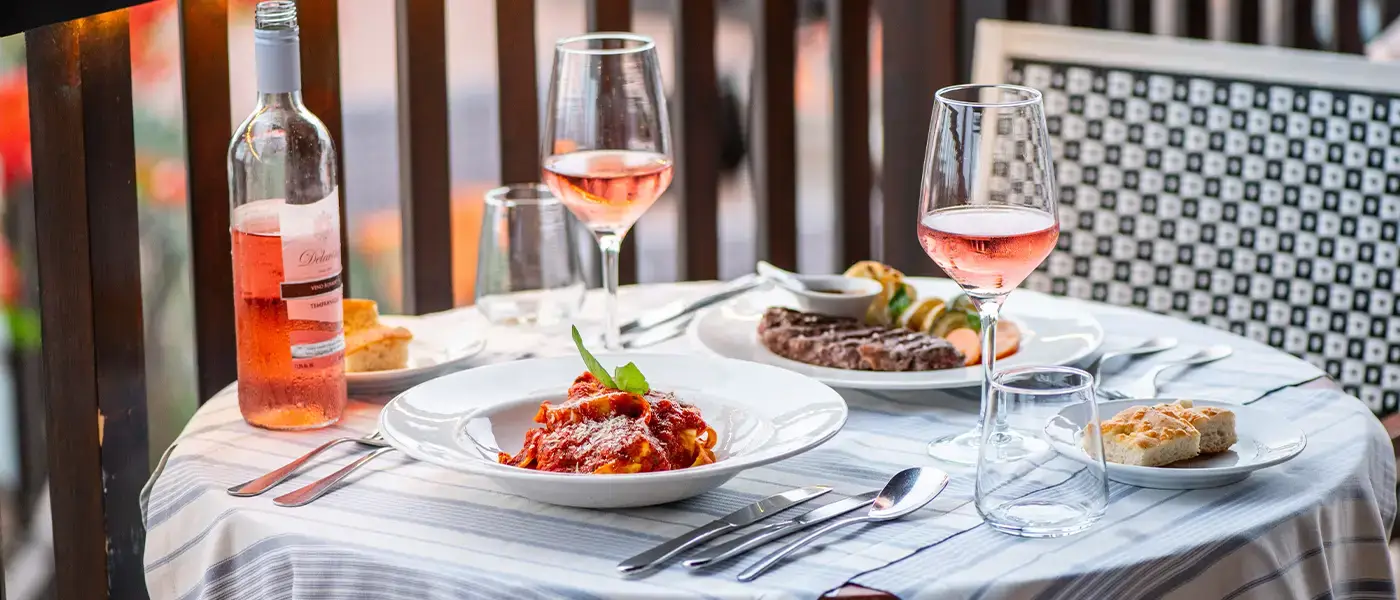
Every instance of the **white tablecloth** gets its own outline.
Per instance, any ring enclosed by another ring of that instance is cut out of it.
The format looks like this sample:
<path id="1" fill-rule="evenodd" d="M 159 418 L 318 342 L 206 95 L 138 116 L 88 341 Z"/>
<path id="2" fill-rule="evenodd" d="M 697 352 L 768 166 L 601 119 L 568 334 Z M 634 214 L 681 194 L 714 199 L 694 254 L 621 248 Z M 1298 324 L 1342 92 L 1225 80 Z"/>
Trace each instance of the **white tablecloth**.
<path id="1" fill-rule="evenodd" d="M 1106 522 L 1086 534 L 1053 540 L 1023 540 L 983 527 L 972 504 L 971 470 L 950 469 L 954 482 L 931 506 L 904 520 L 851 532 L 749 584 L 738 584 L 732 576 L 755 556 L 697 575 L 674 565 L 647 578 L 622 580 L 612 570 L 617 561 L 765 495 L 800 485 L 827 483 L 843 496 L 873 489 L 906 465 L 936 464 L 923 453 L 926 440 L 971 426 L 976 411 L 975 392 L 878 393 L 842 391 L 853 409 L 847 426 L 836 438 L 812 452 L 743 474 L 718 491 L 678 504 L 632 511 L 592 511 L 540 505 L 504 492 L 486 480 L 387 454 L 349 484 L 306 508 L 275 508 L 272 493 L 256 498 L 230 498 L 223 489 L 279 466 L 332 436 L 372 430 L 379 406 L 357 401 L 339 428 L 296 434 L 259 431 L 242 423 L 231 390 L 212 399 L 194 417 L 147 489 L 147 580 L 152 599 L 657 597 L 810 598 L 850 582 L 909 598 L 1189 598 L 1396 597 L 1385 544 L 1395 509 L 1395 467 L 1389 439 L 1361 402 L 1335 391 L 1289 387 L 1322 375 L 1302 361 L 1224 332 L 1126 309 L 1086 304 L 1104 322 L 1110 348 L 1126 346 L 1152 334 L 1182 338 L 1178 356 L 1210 343 L 1228 343 L 1238 350 L 1232 358 L 1194 371 L 1164 388 L 1168 394 L 1257 403 L 1294 419 L 1310 437 L 1302 456 L 1229 487 L 1192 491 L 1153 490 L 1114 484 Z M 502 360 L 529 351 L 544 355 L 573 352 L 566 337 L 490 327 L 471 309 L 433 316 L 435 327 L 489 332 L 491 347 L 481 361 Z M 714 283 L 624 288 L 624 307 L 628 314 L 713 290 Z M 283 493 L 327 474 L 347 462 L 348 450 L 338 449 L 275 491 Z M 695 353 L 693 340 L 683 336 L 649 350 Z M 1116 377 L 1132 377 L 1148 365 L 1140 363 Z"/>

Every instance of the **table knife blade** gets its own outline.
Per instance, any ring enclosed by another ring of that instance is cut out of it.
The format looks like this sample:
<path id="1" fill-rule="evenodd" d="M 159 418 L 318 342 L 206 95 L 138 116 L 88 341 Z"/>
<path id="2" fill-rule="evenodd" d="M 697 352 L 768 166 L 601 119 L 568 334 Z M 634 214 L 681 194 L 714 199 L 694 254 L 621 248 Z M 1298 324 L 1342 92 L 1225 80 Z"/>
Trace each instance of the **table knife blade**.
<path id="1" fill-rule="evenodd" d="M 715 547 L 707 549 L 694 557 L 683 562 L 684 567 L 694 569 L 704 567 L 733 557 L 799 531 L 807 527 L 825 522 L 855 510 L 869 506 L 880 492 L 875 490 L 821 507 L 808 512 L 790 521 L 774 524 L 770 528 L 742 536 Z"/>
<path id="2" fill-rule="evenodd" d="M 619 330 L 622 335 L 644 331 L 664 324 L 754 290 L 767 284 L 767 280 L 752 275 L 741 278 L 732 283 L 723 290 L 686 304 L 674 304 L 643 315 L 620 326 Z"/>
<path id="3" fill-rule="evenodd" d="M 617 569 L 622 574 L 633 574 L 661 563 L 687 549 L 729 531 L 751 524 L 797 504 L 810 500 L 830 491 L 831 487 L 818 485 L 795 489 L 765 498 L 654 547 L 619 563 Z"/>

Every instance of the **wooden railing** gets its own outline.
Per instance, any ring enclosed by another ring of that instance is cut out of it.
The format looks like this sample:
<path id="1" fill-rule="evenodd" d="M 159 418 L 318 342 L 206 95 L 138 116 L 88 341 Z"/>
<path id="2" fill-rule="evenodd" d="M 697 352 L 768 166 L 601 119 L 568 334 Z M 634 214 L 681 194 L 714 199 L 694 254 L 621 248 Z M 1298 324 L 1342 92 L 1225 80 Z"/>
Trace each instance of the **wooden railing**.
<path id="1" fill-rule="evenodd" d="M 57 596 L 65 599 L 144 598 L 142 559 L 143 531 L 136 496 L 148 473 L 141 286 L 138 261 L 128 22 L 124 11 L 99 13 L 132 0 L 53 0 L 0 10 L 0 26 L 26 28 L 33 146 L 35 244 L 43 331 L 43 392 L 52 498 Z M 844 263 L 875 255 L 915 273 L 927 270 L 909 225 L 918 195 L 930 101 L 936 88 L 969 79 L 973 25 L 978 18 L 1036 19 L 1064 24 L 1360 52 L 1360 0 L 1335 0 L 1330 30 L 1320 33 L 1312 9 L 1320 0 L 1044 0 L 829 0 L 835 154 L 830 169 L 837 201 L 836 257 Z M 226 161 L 230 116 L 227 6 L 222 0 L 181 0 L 180 13 L 199 396 L 206 398 L 235 379 Z M 452 307 L 452 283 L 444 0 L 398 0 L 397 23 L 404 279 L 406 308 L 420 313 Z M 674 0 L 675 68 L 673 107 L 682 237 L 678 242 L 682 279 L 711 279 L 719 274 L 719 95 L 715 62 L 716 0 Z M 757 255 L 783 266 L 796 267 L 798 251 L 794 82 L 797 0 L 749 0 L 755 47 L 750 165 L 758 214 Z M 496 0 L 502 179 L 505 183 L 537 180 L 539 173 L 534 1 Z M 303 95 L 338 141 L 342 136 L 337 12 L 349 2 L 301 0 Z M 871 16 L 879 19 L 881 160 L 877 171 L 870 152 Z M 587 2 L 589 30 L 630 30 L 630 0 L 579 0 Z M 635 281 L 637 258 L 629 245 L 622 271 L 624 281 Z M 1400 13 L 1400 0 L 1386 0 L 1381 11 L 1386 22 Z"/>

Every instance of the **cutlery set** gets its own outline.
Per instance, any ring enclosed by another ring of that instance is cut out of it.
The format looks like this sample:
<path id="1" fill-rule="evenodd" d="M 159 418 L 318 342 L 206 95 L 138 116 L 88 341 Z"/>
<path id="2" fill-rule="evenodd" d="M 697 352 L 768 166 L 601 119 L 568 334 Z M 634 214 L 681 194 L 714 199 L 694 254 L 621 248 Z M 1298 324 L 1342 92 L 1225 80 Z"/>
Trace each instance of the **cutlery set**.
<path id="1" fill-rule="evenodd" d="M 705 568 L 819 524 L 825 525 L 768 555 L 738 575 L 740 581 L 752 581 L 790 555 L 830 532 L 855 523 L 887 521 L 900 518 L 925 506 L 946 488 L 950 477 L 941 470 L 925 467 L 915 467 L 898 472 L 879 493 L 873 491 L 829 504 L 788 520 L 755 526 L 753 531 L 700 553 L 681 564 L 691 569 Z M 616 567 L 620 574 L 635 575 L 658 566 L 687 550 L 723 534 L 752 525 L 781 511 L 830 492 L 828 486 L 808 486 L 768 497 L 623 561 Z M 843 515 L 868 507 L 867 514 L 837 519 Z"/>
<path id="2" fill-rule="evenodd" d="M 286 480 L 308 462 L 323 452 L 341 443 L 352 442 L 360 446 L 374 448 L 371 452 L 363 456 L 332 474 L 294 491 L 274 499 L 274 504 L 285 507 L 303 506 L 321 497 L 336 485 L 373 458 L 394 450 L 383 438 L 381 433 L 377 430 L 361 438 L 345 437 L 332 439 L 280 468 L 247 482 L 230 487 L 227 491 L 230 495 L 241 497 L 249 497 L 261 495 Z"/>
<path id="3" fill-rule="evenodd" d="M 1099 387 L 1098 394 L 1110 400 L 1143 399 L 1157 398 L 1158 393 L 1158 381 L 1165 372 L 1180 368 L 1190 369 L 1221 360 L 1234 354 L 1232 348 L 1225 345 L 1214 345 L 1202 349 L 1187 358 L 1160 364 L 1153 367 L 1143 376 L 1124 385 L 1113 387 Z M 1153 338 L 1133 347 L 1121 350 L 1106 352 L 1089 367 L 1088 371 L 1101 382 L 1101 371 L 1104 365 L 1124 359 L 1133 360 L 1162 352 L 1177 347 L 1177 340 L 1173 338 Z"/>

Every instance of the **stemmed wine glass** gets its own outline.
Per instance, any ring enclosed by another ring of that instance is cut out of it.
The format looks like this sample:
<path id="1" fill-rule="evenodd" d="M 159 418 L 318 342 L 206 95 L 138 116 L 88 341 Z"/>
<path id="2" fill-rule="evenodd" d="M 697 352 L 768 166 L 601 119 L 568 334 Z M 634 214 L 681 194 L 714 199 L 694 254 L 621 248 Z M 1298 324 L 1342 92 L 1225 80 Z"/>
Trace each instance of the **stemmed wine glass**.
<path id="1" fill-rule="evenodd" d="M 632 226 L 668 187 L 672 179 L 672 152 L 665 96 L 653 39 L 629 33 L 596 33 L 560 39 L 556 45 L 541 148 L 543 180 L 572 213 L 593 232 L 603 256 L 602 269 L 607 298 L 604 340 L 608 351 L 621 351 L 617 304 L 618 257 L 623 239 Z"/>
<path id="2" fill-rule="evenodd" d="M 979 311 L 983 381 L 979 423 L 973 430 L 933 441 L 927 451 L 935 458 L 959 464 L 975 465 L 981 444 L 997 443 L 1000 456 L 1016 454 L 1017 447 L 1035 444 L 1005 427 L 1003 418 L 984 423 L 992 397 L 997 319 L 1004 300 L 1052 251 L 1058 238 L 1057 197 L 1051 150 L 1039 91 L 1014 85 L 973 85 L 950 86 L 937 92 L 927 149 L 917 234 L 926 254 L 960 285 Z"/>

